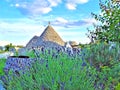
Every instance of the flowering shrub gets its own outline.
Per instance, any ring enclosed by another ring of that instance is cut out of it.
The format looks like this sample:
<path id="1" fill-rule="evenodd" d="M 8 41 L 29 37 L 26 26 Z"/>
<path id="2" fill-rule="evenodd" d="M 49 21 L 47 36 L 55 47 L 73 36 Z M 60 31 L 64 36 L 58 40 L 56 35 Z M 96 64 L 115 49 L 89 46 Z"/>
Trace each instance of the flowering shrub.
<path id="1" fill-rule="evenodd" d="M 4 69 L 5 73 L 8 74 L 9 70 L 12 70 L 14 72 L 18 71 L 16 72 L 23 70 L 24 70 L 29 67 L 30 67 L 33 60 L 34 59 L 32 59 L 27 56 L 12 56 L 8 57 L 8 59 L 6 61 L 6 63 Z"/>
<path id="2" fill-rule="evenodd" d="M 57 49 L 47 50 L 43 48 L 41 50 L 35 49 L 27 54 L 31 56 L 31 57 L 33 61 L 30 68 L 26 68 L 29 70 L 24 71 L 20 71 L 16 73 L 12 72 L 12 68 L 9 72 L 7 77 L 5 74 L 5 78 L 6 82 L 4 83 L 4 87 L 8 90 L 30 90 L 28 89 L 35 90 L 115 90 L 113 89 L 119 90 L 120 76 L 120 62 L 119 47 L 115 47 L 111 49 L 109 49 L 109 44 L 99 42 L 101 43 L 97 44 L 93 44 L 89 45 L 89 49 L 85 46 L 81 51 L 79 50 L 74 51 L 74 54 L 72 54 L 68 51 L 63 52 L 61 49 Z"/>
<path id="3" fill-rule="evenodd" d="M 96 72 L 97 75 L 95 83 L 95 88 L 98 90 L 112 90 L 110 89 L 114 90 L 116 85 L 119 83 L 120 79 L 120 62 L 119 64 L 120 58 L 120 56 L 119 49 L 120 51 L 119 44 L 115 44 L 117 45 L 113 48 L 111 49 L 109 49 L 110 45 L 103 42 L 98 43 L 100 44 L 95 43 L 97 44 L 91 44 L 93 45 L 89 46 L 89 49 L 85 48 L 83 51 L 85 52 L 84 57 L 84 58 L 88 63 L 89 61 L 91 65 L 95 67 L 97 71 Z"/>
<path id="4" fill-rule="evenodd" d="M 98 44 L 97 43 L 93 44 L 92 43 L 88 50 L 86 47 L 84 50 L 86 54 L 85 54 L 84 58 L 89 62 L 96 67 L 106 66 L 110 66 L 116 62 L 118 62 L 120 59 L 120 55 L 119 50 L 120 50 L 117 44 L 113 49 L 109 50 L 111 49 L 109 49 L 110 45 L 103 42 L 102 42 Z"/>
<path id="5" fill-rule="evenodd" d="M 46 55 L 40 54 L 42 59 L 37 59 L 32 65 L 32 67 L 28 70 L 30 71 L 23 72 L 19 72 L 19 75 L 17 75 L 11 72 L 9 73 L 9 77 L 10 78 L 6 77 L 7 83 L 3 86 L 8 90 L 30 90 L 28 89 L 35 90 L 86 90 L 91 89 L 89 90 L 94 90 L 95 73 L 95 69 L 91 67 L 90 67 L 88 63 L 84 62 L 86 64 L 83 64 L 83 61 L 79 58 L 70 57 L 66 54 L 60 53 L 54 56 L 53 57 L 53 52 L 49 53 L 44 54 Z"/>

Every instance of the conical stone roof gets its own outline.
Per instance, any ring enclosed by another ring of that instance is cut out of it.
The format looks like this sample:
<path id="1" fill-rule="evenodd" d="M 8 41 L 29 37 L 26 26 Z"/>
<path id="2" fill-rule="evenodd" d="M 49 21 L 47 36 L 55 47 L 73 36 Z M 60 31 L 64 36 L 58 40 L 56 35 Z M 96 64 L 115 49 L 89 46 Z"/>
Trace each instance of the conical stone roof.
<path id="1" fill-rule="evenodd" d="M 50 47 L 58 47 L 66 45 L 65 44 L 65 43 L 53 28 L 49 25 L 48 25 L 46 29 L 44 31 L 40 36 L 41 37 L 35 36 L 30 40 L 26 46 L 27 48 L 38 47 L 44 46 L 47 47 L 47 46 Z"/>
<path id="2" fill-rule="evenodd" d="M 50 41 L 58 44 L 62 46 L 64 46 L 65 43 L 57 33 L 49 24 L 47 27 L 41 35 L 39 39 L 38 38 L 38 42 L 43 41 Z"/>
<path id="3" fill-rule="evenodd" d="M 27 47 L 32 47 L 36 44 L 39 37 L 38 36 L 34 36 L 28 43 L 26 46 Z"/>

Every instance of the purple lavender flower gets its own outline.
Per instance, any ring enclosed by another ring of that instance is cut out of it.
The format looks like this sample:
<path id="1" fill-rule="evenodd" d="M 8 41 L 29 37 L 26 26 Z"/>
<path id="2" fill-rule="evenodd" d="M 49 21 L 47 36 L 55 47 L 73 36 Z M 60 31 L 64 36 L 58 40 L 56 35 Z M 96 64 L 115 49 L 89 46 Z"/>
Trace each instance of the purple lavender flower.
<path id="1" fill-rule="evenodd" d="M 87 65 L 86 64 L 84 61 L 82 64 L 83 67 Z"/>

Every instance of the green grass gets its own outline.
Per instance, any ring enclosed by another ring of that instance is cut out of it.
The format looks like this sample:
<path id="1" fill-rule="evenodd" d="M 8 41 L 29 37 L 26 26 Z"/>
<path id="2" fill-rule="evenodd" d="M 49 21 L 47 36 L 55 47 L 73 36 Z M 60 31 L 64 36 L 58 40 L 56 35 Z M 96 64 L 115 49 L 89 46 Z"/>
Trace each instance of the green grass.
<path id="1" fill-rule="evenodd" d="M 4 73 L 3 69 L 5 65 L 6 59 L 2 58 L 1 60 L 0 58 L 0 75 L 4 75 Z"/>

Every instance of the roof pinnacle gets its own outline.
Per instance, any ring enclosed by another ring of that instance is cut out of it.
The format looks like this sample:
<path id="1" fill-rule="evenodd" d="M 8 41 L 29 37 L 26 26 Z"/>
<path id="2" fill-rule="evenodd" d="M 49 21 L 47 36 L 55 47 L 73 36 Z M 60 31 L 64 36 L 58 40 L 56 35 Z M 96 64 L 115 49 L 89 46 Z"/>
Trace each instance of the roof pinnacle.
<path id="1" fill-rule="evenodd" d="M 50 25 L 51 24 L 49 20 L 48 25 Z"/>

